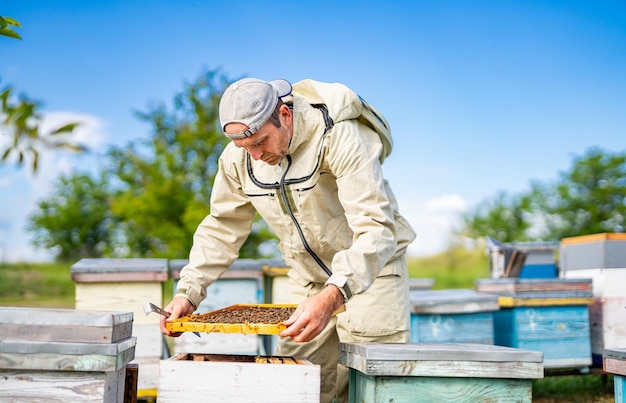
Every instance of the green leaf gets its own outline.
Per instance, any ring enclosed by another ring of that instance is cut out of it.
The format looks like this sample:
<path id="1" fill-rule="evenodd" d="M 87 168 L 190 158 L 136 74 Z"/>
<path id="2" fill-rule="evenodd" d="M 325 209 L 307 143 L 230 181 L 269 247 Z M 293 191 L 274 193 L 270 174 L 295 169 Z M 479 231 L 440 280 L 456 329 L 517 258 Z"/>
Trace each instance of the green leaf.
<path id="1" fill-rule="evenodd" d="M 33 163 L 33 167 L 32 165 L 33 172 L 37 172 L 38 167 L 39 153 L 35 150 L 33 150 L 33 156 L 34 154 Z"/>
<path id="2" fill-rule="evenodd" d="M 80 123 L 69 123 L 51 132 L 50 135 L 52 135 L 64 133 L 68 133 L 73 131 L 79 124 Z"/>
<path id="3" fill-rule="evenodd" d="M 6 160 L 9 156 L 12 150 L 12 148 L 8 148 L 3 154 L 2 159 L 3 162 L 6 161 Z"/>
<path id="4" fill-rule="evenodd" d="M 4 17 L 0 16 L 0 28 L 8 26 L 8 22 Z"/>
<path id="5" fill-rule="evenodd" d="M 20 35 L 15 31 L 14 30 L 7 27 L 0 27 L 0 34 L 1 36 L 5 36 L 17 39 L 22 39 Z"/>
<path id="6" fill-rule="evenodd" d="M 4 19 L 5 22 L 9 25 L 20 27 L 22 26 L 18 21 L 12 18 L 8 17 L 0 17 L 0 18 Z"/>

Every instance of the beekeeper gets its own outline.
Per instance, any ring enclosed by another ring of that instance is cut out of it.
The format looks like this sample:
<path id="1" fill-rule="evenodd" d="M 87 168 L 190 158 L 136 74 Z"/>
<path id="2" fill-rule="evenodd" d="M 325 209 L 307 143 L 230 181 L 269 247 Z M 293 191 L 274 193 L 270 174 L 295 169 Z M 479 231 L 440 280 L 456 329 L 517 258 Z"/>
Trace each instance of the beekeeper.
<path id="1" fill-rule="evenodd" d="M 170 321 L 193 312 L 206 295 L 206 289 L 237 259 L 239 250 L 250 233 L 255 214 L 259 213 L 279 239 L 279 248 L 285 262 L 290 268 L 285 302 L 298 304 L 296 311 L 285 323 L 288 327 L 281 333 L 276 355 L 305 357 L 322 368 L 322 402 L 347 402 L 348 369 L 338 364 L 338 342 L 408 342 L 410 323 L 407 268 L 405 252 L 416 233 L 398 211 L 397 201 L 382 172 L 382 163 L 391 150 L 392 144 L 387 120 L 345 85 L 305 80 L 293 85 L 284 80 L 264 81 L 247 77 L 234 83 L 224 93 L 219 106 L 219 117 L 224 132 L 231 140 L 219 158 L 219 169 L 212 189 L 210 214 L 200 223 L 194 236 L 188 264 L 181 270 L 176 294 L 165 310 L 171 312 Z M 160 326 L 164 335 L 177 336 L 166 329 L 164 317 Z M 331 315 L 345 304 L 345 313 Z"/>

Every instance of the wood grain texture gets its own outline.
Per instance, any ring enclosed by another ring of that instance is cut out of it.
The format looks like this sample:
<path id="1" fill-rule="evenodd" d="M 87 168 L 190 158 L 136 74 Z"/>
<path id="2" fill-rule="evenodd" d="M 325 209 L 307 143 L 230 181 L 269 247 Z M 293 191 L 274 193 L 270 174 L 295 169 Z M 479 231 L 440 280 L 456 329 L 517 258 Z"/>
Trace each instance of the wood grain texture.
<path id="1" fill-rule="evenodd" d="M 299 359 L 298 364 L 259 364 L 252 362 L 205 361 L 181 360 L 179 355 L 161 362 L 158 396 L 159 403 L 198 401 L 199 396 L 210 397 L 211 401 L 228 402 L 271 402 L 282 403 L 303 402 L 318 403 L 320 398 L 320 367 Z"/>
<path id="2" fill-rule="evenodd" d="M 426 290 L 410 291 L 410 297 L 411 309 L 413 313 L 436 314 L 468 313 L 477 312 L 489 312 L 499 309 L 498 300 L 498 296 L 491 294 L 477 292 L 473 290 L 461 289 L 456 290 Z"/>
<path id="3" fill-rule="evenodd" d="M 58 403 L 77 402 L 100 402 L 104 403 L 117 402 L 122 403 L 124 399 L 124 390 L 126 369 L 122 368 L 117 371 L 111 372 L 70 372 L 56 371 L 0 370 L 0 402 L 4 403 L 25 402 L 37 403 L 42 402 Z"/>
<path id="4" fill-rule="evenodd" d="M 471 343 L 494 344 L 493 316 L 492 312 L 475 312 L 477 313 L 455 314 L 411 314 L 411 342 L 416 343 Z"/>
<path id="5" fill-rule="evenodd" d="M 127 338 L 131 336 L 133 316 L 133 312 L 120 312 L 96 310 L 84 310 L 32 308 L 0 307 L 0 340 L 7 341 L 73 342 L 88 343 L 114 343 Z"/>
<path id="6" fill-rule="evenodd" d="M 591 340 L 588 307 L 584 306 L 561 306 L 539 307 L 525 307 L 505 308 L 494 313 L 495 344 L 505 346 L 544 352 L 544 368 L 558 368 L 572 366 L 585 366 L 591 364 Z"/>
<path id="7" fill-rule="evenodd" d="M 130 338 L 118 343 L 111 344 L 35 342 L 25 341 L 21 342 L 3 341 L 0 345 L 0 368 L 7 369 L 51 370 L 68 371 L 116 371 L 126 366 L 134 357 L 136 338 Z"/>
<path id="8" fill-rule="evenodd" d="M 362 374 L 354 370 L 350 371 L 349 402 L 353 403 L 368 402 L 422 403 L 475 402 L 532 402 L 532 381 L 516 379 L 498 379 L 431 377 L 373 377 Z"/>

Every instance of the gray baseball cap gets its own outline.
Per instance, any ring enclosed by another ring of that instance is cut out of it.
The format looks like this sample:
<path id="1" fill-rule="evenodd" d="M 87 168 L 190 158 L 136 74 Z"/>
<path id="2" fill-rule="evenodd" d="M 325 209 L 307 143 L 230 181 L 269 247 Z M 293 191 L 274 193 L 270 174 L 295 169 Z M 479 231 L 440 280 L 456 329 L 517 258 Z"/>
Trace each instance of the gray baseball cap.
<path id="1" fill-rule="evenodd" d="M 289 95 L 292 91 L 292 86 L 288 81 L 281 79 L 274 80 L 268 82 L 253 78 L 244 78 L 230 85 L 224 93 L 221 99 L 219 107 L 219 113 L 220 121 L 223 131 L 229 123 L 240 123 L 246 125 L 249 129 L 237 134 L 231 134 L 225 133 L 230 139 L 239 139 L 251 136 L 265 124 L 273 112 L 278 102 L 278 98 Z"/>

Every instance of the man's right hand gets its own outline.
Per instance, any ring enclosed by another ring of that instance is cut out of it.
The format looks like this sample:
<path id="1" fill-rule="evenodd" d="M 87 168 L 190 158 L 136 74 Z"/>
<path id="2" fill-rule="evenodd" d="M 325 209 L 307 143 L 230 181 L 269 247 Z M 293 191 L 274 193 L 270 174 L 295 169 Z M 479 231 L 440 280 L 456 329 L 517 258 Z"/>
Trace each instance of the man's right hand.
<path id="1" fill-rule="evenodd" d="M 183 332 L 172 332 L 165 327 L 166 322 L 173 321 L 183 316 L 189 315 L 193 313 L 195 309 L 191 303 L 188 299 L 182 296 L 177 296 L 163 309 L 170 313 L 170 317 L 166 318 L 163 316 L 161 316 L 160 323 L 160 327 L 163 334 L 168 336 L 175 337 L 179 337 Z"/>

